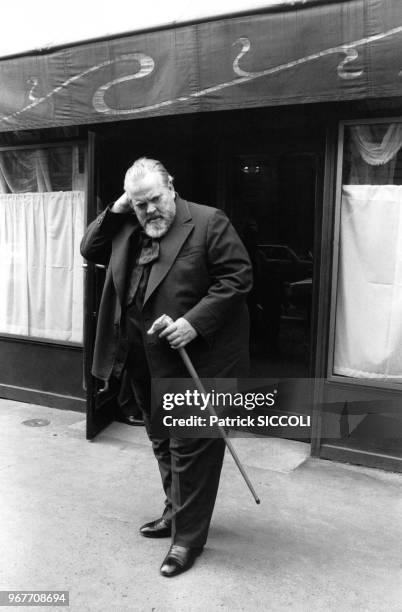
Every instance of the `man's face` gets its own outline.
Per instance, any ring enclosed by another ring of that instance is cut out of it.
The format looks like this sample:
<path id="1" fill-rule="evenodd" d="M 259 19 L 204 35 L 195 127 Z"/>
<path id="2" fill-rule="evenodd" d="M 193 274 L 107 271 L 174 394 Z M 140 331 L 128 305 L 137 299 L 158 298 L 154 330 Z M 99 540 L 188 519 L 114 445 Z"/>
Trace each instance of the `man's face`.
<path id="1" fill-rule="evenodd" d="M 176 212 L 175 201 L 175 193 L 172 185 L 165 186 L 162 177 L 157 173 L 153 172 L 145 175 L 130 186 L 127 192 L 132 204 L 135 213 L 146 234 L 152 238 L 159 238 L 167 232 L 173 221 Z"/>

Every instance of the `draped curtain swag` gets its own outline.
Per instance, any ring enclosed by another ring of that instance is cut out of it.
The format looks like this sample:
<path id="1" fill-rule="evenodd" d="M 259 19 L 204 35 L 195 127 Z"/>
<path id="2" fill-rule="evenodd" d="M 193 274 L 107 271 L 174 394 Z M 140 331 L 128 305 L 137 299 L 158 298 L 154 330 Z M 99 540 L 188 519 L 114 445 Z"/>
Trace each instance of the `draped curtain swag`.
<path id="1" fill-rule="evenodd" d="M 395 157 L 402 145 L 402 124 L 396 123 L 390 124 L 381 142 L 373 142 L 373 136 L 371 126 L 354 126 L 351 130 L 351 134 L 354 142 L 362 158 L 367 164 L 376 166 L 385 164 Z"/>

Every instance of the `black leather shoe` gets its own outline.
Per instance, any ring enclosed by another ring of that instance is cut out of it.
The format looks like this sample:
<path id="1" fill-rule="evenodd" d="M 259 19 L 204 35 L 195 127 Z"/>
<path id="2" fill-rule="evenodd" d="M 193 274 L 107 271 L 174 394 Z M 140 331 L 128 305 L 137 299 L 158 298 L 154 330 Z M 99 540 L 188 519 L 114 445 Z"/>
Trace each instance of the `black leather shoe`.
<path id="1" fill-rule="evenodd" d="M 121 413 L 120 413 L 116 415 L 115 420 L 118 422 L 126 424 L 133 426 L 144 426 L 144 421 L 131 415 L 125 415 Z"/>
<path id="2" fill-rule="evenodd" d="M 166 577 L 172 577 L 186 571 L 191 568 L 197 556 L 201 554 L 203 547 L 189 547 L 173 544 L 170 548 L 168 553 L 164 560 L 160 569 L 161 574 Z"/>
<path id="3" fill-rule="evenodd" d="M 165 518 L 161 518 L 154 521 L 144 524 L 140 529 L 140 534 L 145 537 L 154 538 L 162 538 L 171 536 L 171 522 L 164 519 Z"/>

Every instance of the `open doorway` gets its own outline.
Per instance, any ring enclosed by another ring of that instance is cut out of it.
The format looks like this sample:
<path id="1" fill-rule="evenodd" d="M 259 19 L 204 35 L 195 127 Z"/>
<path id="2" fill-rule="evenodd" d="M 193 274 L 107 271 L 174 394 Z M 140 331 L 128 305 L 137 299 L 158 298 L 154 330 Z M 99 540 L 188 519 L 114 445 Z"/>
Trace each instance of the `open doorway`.
<path id="1" fill-rule="evenodd" d="M 254 266 L 255 288 L 249 302 L 251 321 L 251 378 L 303 378 L 312 376 L 311 343 L 314 238 L 314 218 L 317 196 L 317 180 L 324 141 L 322 129 L 293 111 L 279 120 L 272 117 L 272 111 L 229 112 L 157 118 L 103 126 L 97 132 L 96 163 L 96 196 L 98 212 L 122 193 L 124 173 L 135 159 L 143 155 L 160 159 L 175 178 L 175 187 L 182 198 L 225 210 L 249 251 Z M 98 300 L 100 296 L 103 272 L 97 269 Z M 113 391 L 111 401 L 115 403 L 120 390 L 118 386 Z"/>

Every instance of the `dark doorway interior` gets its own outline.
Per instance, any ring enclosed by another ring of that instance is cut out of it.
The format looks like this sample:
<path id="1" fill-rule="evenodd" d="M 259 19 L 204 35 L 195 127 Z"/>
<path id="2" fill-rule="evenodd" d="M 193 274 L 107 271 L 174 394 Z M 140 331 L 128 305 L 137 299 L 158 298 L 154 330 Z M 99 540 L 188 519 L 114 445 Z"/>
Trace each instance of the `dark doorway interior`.
<path id="1" fill-rule="evenodd" d="M 317 156 L 311 152 L 278 151 L 236 156 L 233 161 L 233 199 L 235 203 L 234 216 L 253 263 L 254 273 L 254 289 L 250 296 L 252 372 L 255 377 L 273 376 L 288 377 L 308 377 L 310 369 L 311 305 L 312 295 L 314 239 L 314 217 L 317 175 Z"/>
<path id="2" fill-rule="evenodd" d="M 322 130 L 312 116 L 308 116 L 299 109 L 278 109 L 199 114 L 142 120 L 102 127 L 97 164 L 99 168 L 98 195 L 102 208 L 121 193 L 125 171 L 136 158 L 143 155 L 160 159 L 174 176 L 176 189 L 183 198 L 225 209 L 248 249 L 254 265 L 255 289 L 250 297 L 252 377 L 311 377 L 311 327 L 314 245 L 314 220 L 318 189 L 318 176 L 324 141 Z"/>
<path id="3" fill-rule="evenodd" d="M 226 211 L 249 251 L 254 266 L 255 286 L 249 302 L 251 321 L 251 378 L 298 378 L 311 376 L 311 337 L 314 242 L 314 218 L 317 201 L 317 178 L 323 153 L 324 133 L 312 113 L 310 118 L 299 109 L 239 111 L 157 118 L 103 126 L 97 132 L 97 198 L 100 211 L 122 193 L 125 170 L 139 157 L 144 156 L 160 159 L 175 178 L 175 189 L 186 199 L 221 208 Z"/>

